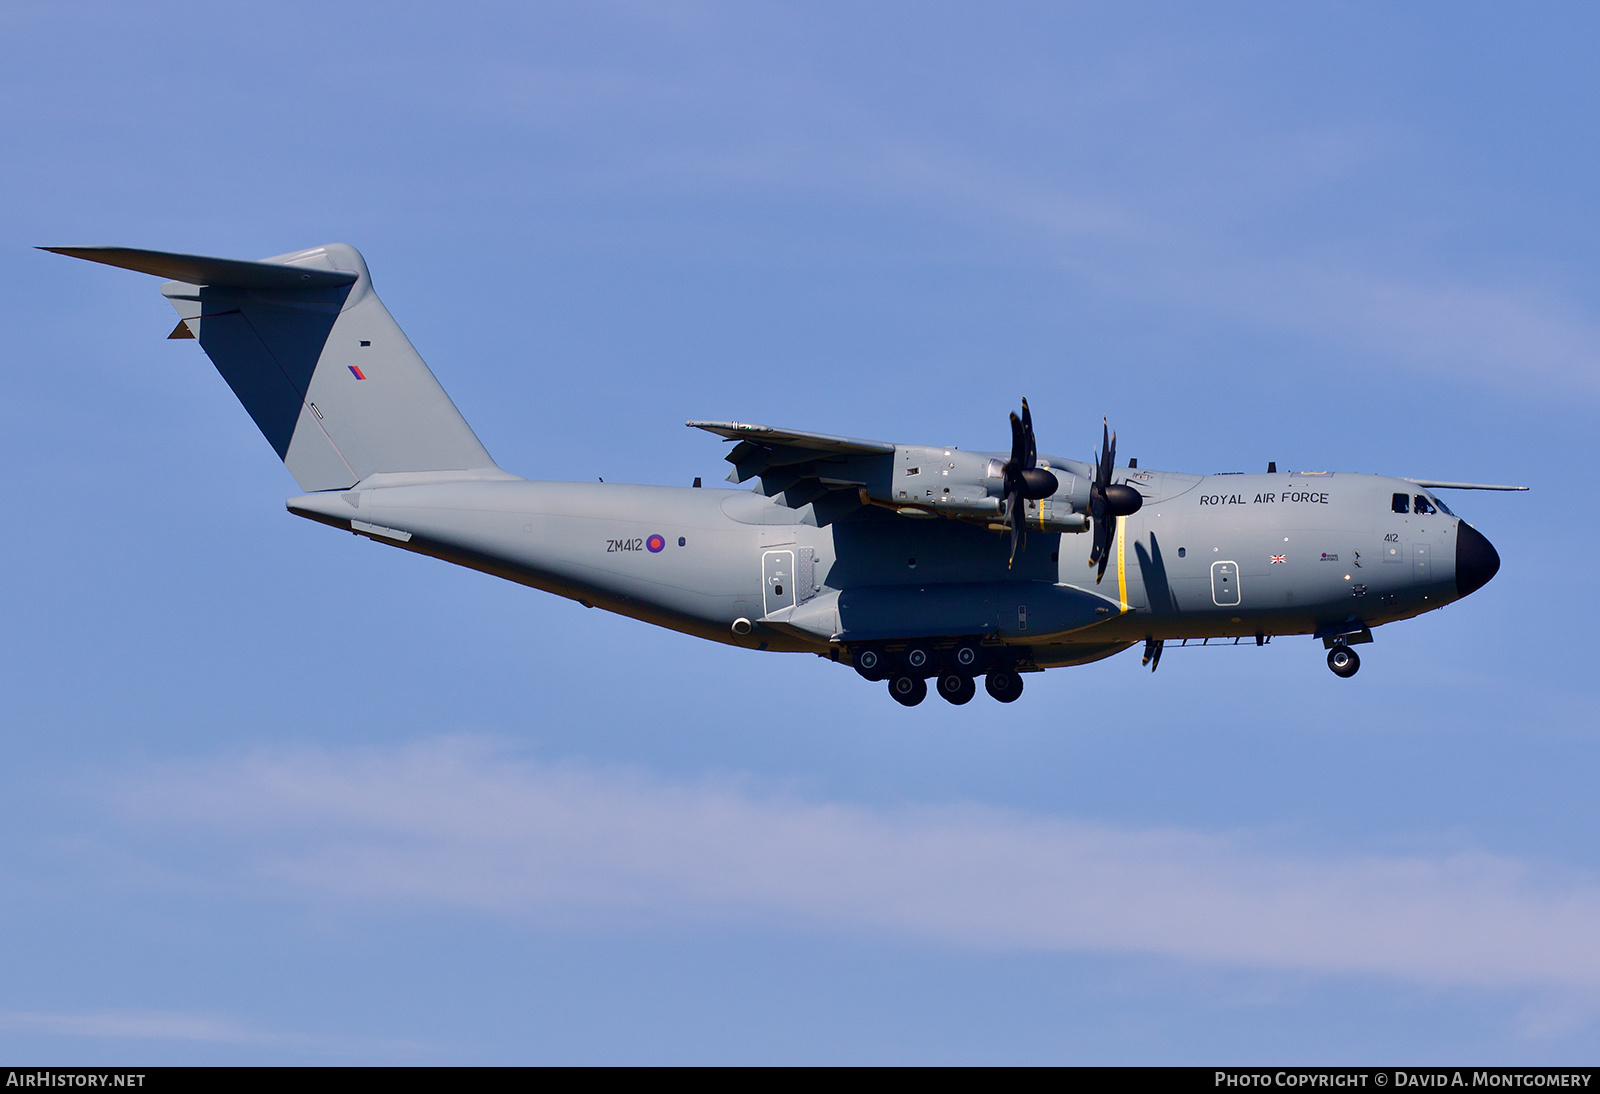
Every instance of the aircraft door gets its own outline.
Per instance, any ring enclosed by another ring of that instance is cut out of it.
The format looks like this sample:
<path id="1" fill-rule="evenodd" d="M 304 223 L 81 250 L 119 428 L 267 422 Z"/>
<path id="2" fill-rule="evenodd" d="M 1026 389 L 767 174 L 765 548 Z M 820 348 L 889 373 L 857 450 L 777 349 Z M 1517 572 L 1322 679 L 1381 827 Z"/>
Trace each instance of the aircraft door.
<path id="1" fill-rule="evenodd" d="M 1412 546 L 1413 562 L 1413 578 L 1415 584 L 1426 584 L 1432 580 L 1430 552 L 1429 544 L 1417 543 Z"/>
<path id="2" fill-rule="evenodd" d="M 764 613 L 769 616 L 780 610 L 794 606 L 796 602 L 795 555 L 794 550 L 767 550 L 762 556 Z"/>
<path id="3" fill-rule="evenodd" d="M 1241 591 L 1237 564 L 1232 561 L 1217 561 L 1211 565 L 1211 576 L 1213 600 L 1216 605 L 1222 607 L 1238 606 L 1241 601 Z"/>

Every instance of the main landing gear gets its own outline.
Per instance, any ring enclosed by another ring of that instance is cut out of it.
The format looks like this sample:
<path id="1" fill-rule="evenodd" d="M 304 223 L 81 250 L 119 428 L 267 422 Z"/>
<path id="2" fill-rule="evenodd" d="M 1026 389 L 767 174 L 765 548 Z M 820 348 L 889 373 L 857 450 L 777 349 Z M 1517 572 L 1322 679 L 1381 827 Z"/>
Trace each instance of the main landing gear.
<path id="1" fill-rule="evenodd" d="M 1360 667 L 1360 659 L 1356 652 L 1345 644 L 1333 646 L 1328 652 L 1327 661 L 1330 670 L 1336 675 L 1342 678 L 1353 677 L 1358 671 Z"/>
<path id="2" fill-rule="evenodd" d="M 891 652 L 882 648 L 860 648 L 853 652 L 852 664 L 864 679 L 887 682 L 891 697 L 902 705 L 915 707 L 927 697 L 930 679 L 938 695 L 953 705 L 966 705 L 976 696 L 978 675 L 984 676 L 985 688 L 996 700 L 1008 703 L 1019 697 L 1023 687 L 1022 677 L 1006 662 L 996 663 L 994 656 L 983 651 L 976 642 L 960 642 L 952 648 L 930 644 L 912 644 L 903 650 Z"/>
<path id="3" fill-rule="evenodd" d="M 1004 703 L 1014 702 L 1021 695 L 1023 688 L 1023 681 L 1020 675 L 1012 670 L 990 672 L 985 679 L 986 690 L 995 699 Z"/>
<path id="4" fill-rule="evenodd" d="M 926 696 L 928 689 L 926 683 L 922 678 L 906 674 L 898 674 L 890 678 L 889 685 L 890 694 L 898 702 L 907 707 L 915 706 L 921 703 Z"/>
<path id="5" fill-rule="evenodd" d="M 936 678 L 936 689 L 939 695 L 953 705 L 965 705 L 976 696 L 976 679 L 971 676 L 948 671 Z M 1020 674 L 1009 670 L 996 670 L 985 675 L 985 687 L 990 696 L 1001 702 L 1008 703 L 1015 701 L 1021 694 L 1024 685 Z M 892 676 L 889 681 L 889 694 L 898 702 L 908 707 L 918 705 L 928 695 L 927 682 L 922 678 L 903 673 Z"/>
<path id="6" fill-rule="evenodd" d="M 938 676 L 937 689 L 941 697 L 954 705 L 964 705 L 976 695 L 976 685 L 973 677 L 959 673 L 949 672 Z"/>

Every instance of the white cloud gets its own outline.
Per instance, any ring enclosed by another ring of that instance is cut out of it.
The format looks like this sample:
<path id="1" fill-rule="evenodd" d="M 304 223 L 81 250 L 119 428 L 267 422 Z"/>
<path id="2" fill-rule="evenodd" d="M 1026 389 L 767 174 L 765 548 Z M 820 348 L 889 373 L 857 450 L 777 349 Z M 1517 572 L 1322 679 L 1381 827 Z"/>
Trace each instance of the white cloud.
<path id="1" fill-rule="evenodd" d="M 302 751 L 151 771 L 115 793 L 130 818 L 157 828 L 169 852 L 176 833 L 202 833 L 253 879 L 307 897 L 411 905 L 453 905 L 539 919 L 714 918 L 890 933 L 964 947 L 1138 953 L 1234 966 L 1384 976 L 1431 984 L 1600 986 L 1600 887 L 1591 877 L 1555 877 L 1494 856 L 1298 858 L 1254 849 L 1248 838 L 1170 830 L 1134 831 L 979 807 L 866 808 L 753 791 L 735 782 L 672 785 L 633 774 L 518 761 L 471 740 L 446 739 L 388 752 Z"/>
<path id="2" fill-rule="evenodd" d="M 238 1044 L 266 1044 L 281 1042 L 283 1038 L 249 1030 L 231 1021 L 211 1016 L 170 1012 L 131 1011 L 72 1014 L 11 1011 L 0 1013 L 0 1029 L 15 1033 L 26 1033 L 77 1037 L 170 1040 Z"/>
<path id="3" fill-rule="evenodd" d="M 61 1037 L 110 1040 L 186 1042 L 243 1046 L 270 1046 L 277 1052 L 305 1052 L 317 1057 L 370 1057 L 387 1060 L 428 1057 L 437 1053 L 437 1048 L 424 1042 L 317 1034 L 281 1034 L 254 1028 L 229 1018 L 201 1013 L 145 1010 L 108 1010 L 78 1013 L 23 1011 L 0 1011 L 0 1031 L 16 1036 Z"/>

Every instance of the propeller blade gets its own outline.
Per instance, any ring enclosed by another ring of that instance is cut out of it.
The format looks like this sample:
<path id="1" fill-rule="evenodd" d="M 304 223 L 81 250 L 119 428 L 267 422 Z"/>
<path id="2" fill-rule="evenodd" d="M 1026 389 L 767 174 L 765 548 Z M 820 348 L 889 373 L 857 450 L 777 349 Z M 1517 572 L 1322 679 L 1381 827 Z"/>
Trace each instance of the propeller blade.
<path id="1" fill-rule="evenodd" d="M 1025 439 L 1025 454 L 1022 470 L 1031 470 L 1037 466 L 1037 454 L 1034 431 L 1031 419 L 1031 413 L 1025 398 L 1022 398 L 1022 423 Z"/>
<path id="2" fill-rule="evenodd" d="M 1011 412 L 1012 444 L 1011 458 L 1004 466 L 1004 512 L 1011 529 L 1011 564 L 1026 541 L 1023 519 L 1025 514 L 1024 501 L 1050 498 L 1060 487 L 1060 480 L 1050 471 L 1037 466 L 1037 449 L 1030 408 L 1024 397 L 1020 415 Z"/>
<path id="3" fill-rule="evenodd" d="M 1108 566 L 1115 527 L 1115 517 L 1110 514 L 1098 497 L 1092 505 L 1093 519 L 1093 546 L 1089 565 L 1097 567 L 1096 585 L 1101 582 Z"/>
<path id="4" fill-rule="evenodd" d="M 1013 566 L 1022 534 L 1022 499 L 1020 493 L 1014 491 L 1007 494 L 1007 518 L 1010 525 L 1011 545 L 1011 553 L 1008 562 L 1008 570 Z"/>

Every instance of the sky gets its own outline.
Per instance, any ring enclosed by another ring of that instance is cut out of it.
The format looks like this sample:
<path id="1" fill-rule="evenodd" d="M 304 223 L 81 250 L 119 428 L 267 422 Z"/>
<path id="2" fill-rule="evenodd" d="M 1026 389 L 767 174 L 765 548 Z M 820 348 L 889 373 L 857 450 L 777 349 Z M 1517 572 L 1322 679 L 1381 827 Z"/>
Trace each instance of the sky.
<path id="1" fill-rule="evenodd" d="M 6 533 L 0 540 L 0 1058 L 55 1063 L 1566 1063 L 1592 1061 L 1600 1029 L 1600 716 L 1589 478 L 1600 392 L 1600 73 L 1591 60 L 1600 14 L 1585 4 L 551 4 L 9 3 L 0 6 L 0 440 Z M 1029 677 L 1021 702 L 903 708 L 847 670 L 801 655 L 754 654 L 653 628 L 291 517 L 281 503 L 299 490 L 194 342 L 164 341 L 175 319 L 154 278 L 44 254 L 36 246 L 118 245 L 255 259 L 339 240 L 362 249 L 384 300 L 501 466 L 532 478 L 678 484 L 722 479 L 724 445 L 682 422 L 732 419 L 910 443 L 1004 449 L 1007 412 L 1028 396 L 1043 452 L 1088 459 L 1106 415 L 1140 466 L 1195 472 L 1312 468 L 1530 485 L 1529 493 L 1450 496 L 1504 559 L 1498 578 L 1463 602 L 1378 631 L 1354 680 L 1335 679 L 1312 639 L 1168 652 L 1153 676 L 1136 654 Z"/>

